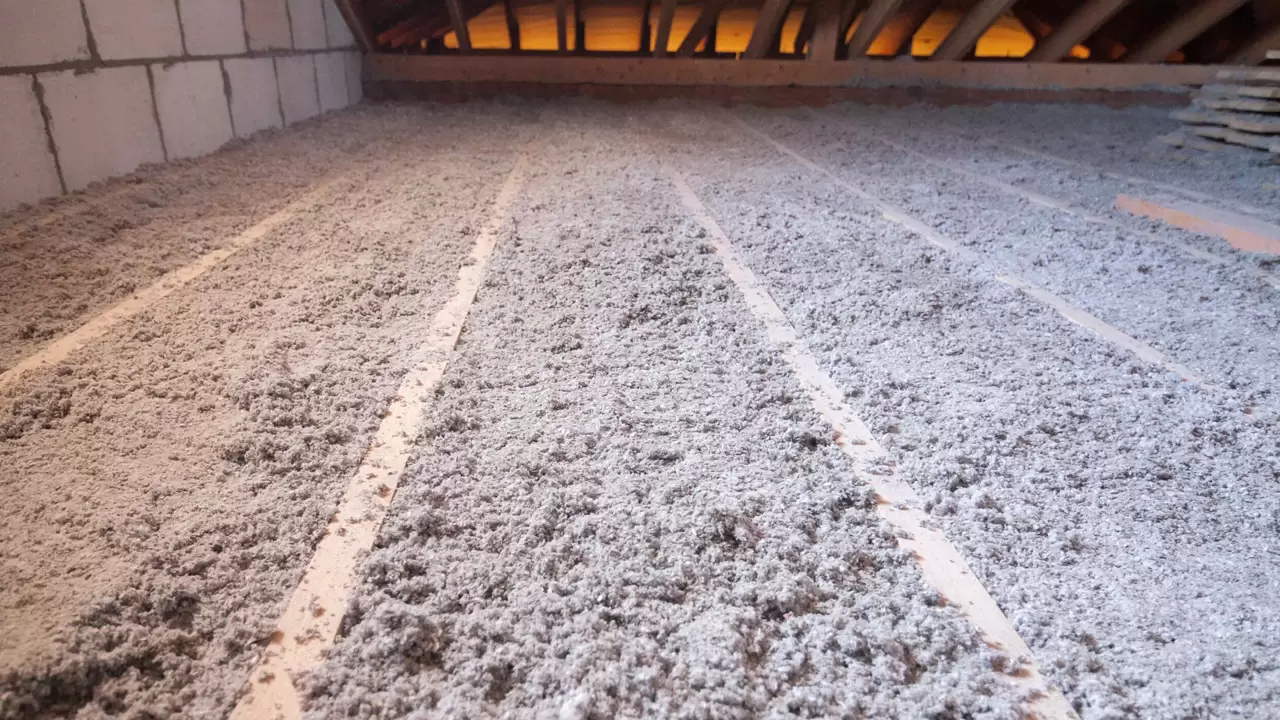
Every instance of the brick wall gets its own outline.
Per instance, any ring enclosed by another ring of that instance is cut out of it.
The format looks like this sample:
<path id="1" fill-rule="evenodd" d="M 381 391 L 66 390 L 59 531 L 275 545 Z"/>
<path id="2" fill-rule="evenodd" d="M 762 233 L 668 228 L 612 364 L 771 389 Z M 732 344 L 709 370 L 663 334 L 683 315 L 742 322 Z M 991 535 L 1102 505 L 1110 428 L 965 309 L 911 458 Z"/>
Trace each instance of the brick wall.
<path id="1" fill-rule="evenodd" d="M 214 151 L 232 139 L 292 124 L 361 100 L 361 59 L 350 31 L 331 0 L 0 0 L 0 211 L 84 187 L 101 180 L 128 173 L 143 164 L 198 156 Z"/>

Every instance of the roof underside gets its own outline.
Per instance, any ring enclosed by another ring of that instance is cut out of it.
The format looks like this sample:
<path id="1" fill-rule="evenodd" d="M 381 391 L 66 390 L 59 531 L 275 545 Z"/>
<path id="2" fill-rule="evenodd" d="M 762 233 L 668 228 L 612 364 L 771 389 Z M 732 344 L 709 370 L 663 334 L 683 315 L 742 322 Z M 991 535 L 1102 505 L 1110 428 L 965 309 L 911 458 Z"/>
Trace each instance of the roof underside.
<path id="1" fill-rule="evenodd" d="M 1018 58 L 1039 61 L 1234 63 L 1258 64 L 1269 50 L 1280 46 L 1280 0 L 467 0 L 337 0 L 367 51 L 405 53 L 553 53 L 715 57 L 835 59 L 906 56 L 947 60 Z"/>

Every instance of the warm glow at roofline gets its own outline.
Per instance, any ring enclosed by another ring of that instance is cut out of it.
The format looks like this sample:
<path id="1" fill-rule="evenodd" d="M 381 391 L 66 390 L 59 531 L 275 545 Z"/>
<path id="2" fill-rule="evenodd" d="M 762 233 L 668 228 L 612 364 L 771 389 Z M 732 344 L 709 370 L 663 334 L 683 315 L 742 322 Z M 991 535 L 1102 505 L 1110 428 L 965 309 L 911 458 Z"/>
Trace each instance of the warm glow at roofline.
<path id="1" fill-rule="evenodd" d="M 642 9 L 638 6 L 599 6 L 586 9 L 586 48 L 591 51 L 614 52 L 638 52 Z M 1034 45 L 1034 38 L 1011 14 L 1004 14 L 982 35 L 976 47 L 976 56 L 1018 58 L 1026 55 Z M 519 23 L 522 49 L 552 51 L 558 47 L 554 4 L 515 7 Z M 717 48 L 720 53 L 739 53 L 745 51 L 758 14 L 755 8 L 729 8 L 720 14 L 717 26 Z M 510 50 L 502 5 L 496 4 L 467 23 L 474 49 Z M 912 38 L 911 55 L 919 57 L 930 56 L 963 15 L 959 11 L 936 10 Z M 701 11 L 697 6 L 679 6 L 676 11 L 668 46 L 670 52 L 675 52 Z M 792 9 L 784 23 L 781 45 L 782 53 L 794 53 L 794 40 L 803 15 L 802 9 Z M 869 49 L 869 55 L 889 55 L 891 40 L 878 38 Z M 569 49 L 575 49 L 573 7 L 569 6 L 567 24 Z M 658 20 L 658 6 L 655 2 L 650 22 L 652 44 Z M 1076 46 L 1070 56 L 1086 60 L 1090 53 L 1083 46 Z M 457 48 L 456 36 L 451 32 L 444 37 L 446 47 Z"/>

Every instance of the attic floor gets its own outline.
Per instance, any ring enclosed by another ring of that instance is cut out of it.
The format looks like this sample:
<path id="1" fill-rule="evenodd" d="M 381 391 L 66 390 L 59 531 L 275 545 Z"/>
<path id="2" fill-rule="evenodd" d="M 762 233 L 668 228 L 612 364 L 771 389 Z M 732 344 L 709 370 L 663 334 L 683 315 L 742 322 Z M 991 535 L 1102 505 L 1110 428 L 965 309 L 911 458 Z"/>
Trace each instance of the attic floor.
<path id="1" fill-rule="evenodd" d="M 516 102 L 362 106 L 178 165 L 160 167 L 0 219 L 0 717 L 221 716 L 270 717 L 282 691 L 309 717 L 1013 717 L 1052 706 L 1028 693 L 1038 672 L 1081 717 L 1280 716 L 1280 277 L 1274 259 L 1115 210 L 1116 195 L 1197 202 L 1277 222 L 1277 170 L 1242 152 L 1196 153 L 1155 144 L 1173 125 L 1162 110 L 1043 105 L 795 110 Z M 971 571 L 939 580 L 928 568 L 954 549 Z M 994 599 L 994 617 L 968 605 L 971 591 Z"/>

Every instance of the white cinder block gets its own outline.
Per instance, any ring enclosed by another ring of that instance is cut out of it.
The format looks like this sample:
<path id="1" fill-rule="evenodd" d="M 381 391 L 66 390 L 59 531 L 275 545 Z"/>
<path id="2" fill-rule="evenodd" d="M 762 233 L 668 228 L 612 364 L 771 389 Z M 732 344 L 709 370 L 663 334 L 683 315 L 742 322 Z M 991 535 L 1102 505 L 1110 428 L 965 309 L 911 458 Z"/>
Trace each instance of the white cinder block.
<path id="1" fill-rule="evenodd" d="M 327 27 L 328 47 L 333 48 L 347 48 L 355 46 L 355 38 L 338 8 L 333 0 L 324 0 L 324 15 Z"/>
<path id="2" fill-rule="evenodd" d="M 89 58 L 87 36 L 78 0 L 0 0 L 0 66 L 8 67 L 49 64 Z"/>
<path id="3" fill-rule="evenodd" d="M 230 116 L 220 64 L 215 60 L 178 63 L 167 67 L 153 66 L 152 70 L 155 83 L 156 104 L 166 149 L 170 160 L 200 156 L 214 151 L 232 139 L 233 135 Z"/>
<path id="4" fill-rule="evenodd" d="M 144 163 L 161 162 L 165 159 L 153 111 L 149 81 L 144 67 L 106 68 L 80 75 L 70 71 L 42 74 L 39 78 L 50 114 L 53 137 L 68 190 L 81 189 L 96 181 L 131 172 Z"/>
<path id="5" fill-rule="evenodd" d="M 0 77 L 0 159 L 0 212 L 21 204 L 60 194 L 61 189 L 53 156 L 49 149 L 45 126 L 34 91 L 31 75 Z"/>
<path id="6" fill-rule="evenodd" d="M 276 69 L 285 124 L 290 125 L 315 116 L 320 112 L 317 92 L 315 63 L 312 56 L 308 55 L 275 58 Z"/>
<path id="7" fill-rule="evenodd" d="M 231 109 L 235 132 L 238 137 L 246 137 L 265 129 L 282 127 L 283 123 L 280 112 L 278 91 L 274 64 L 270 58 L 252 59 L 229 59 L 222 62 L 230 80 L 231 92 Z"/>
<path id="8" fill-rule="evenodd" d="M 288 0 L 289 13 L 292 21 L 294 45 L 296 49 L 323 49 L 327 47 L 327 30 L 321 0 Z"/>
<path id="9" fill-rule="evenodd" d="M 363 57 L 359 52 L 344 53 L 347 78 L 348 101 L 350 105 L 358 104 L 363 98 L 363 77 L 362 73 Z"/>
<path id="10" fill-rule="evenodd" d="M 188 54 L 201 55 L 239 54 L 247 51 L 240 0 L 180 0 L 179 9 Z"/>
<path id="11" fill-rule="evenodd" d="M 315 59 L 321 111 L 326 112 L 346 107 L 349 103 L 346 85 L 346 71 L 343 54 L 338 52 L 316 54 Z"/>
<path id="12" fill-rule="evenodd" d="M 173 0 L 84 0 L 92 33 L 101 57 L 106 60 L 174 57 L 184 54 L 176 6 Z"/>
<path id="13" fill-rule="evenodd" d="M 276 49 L 291 49 L 293 45 L 289 17 L 285 0 L 243 0 L 245 22 L 247 29 L 250 49 L 256 51 Z"/>

